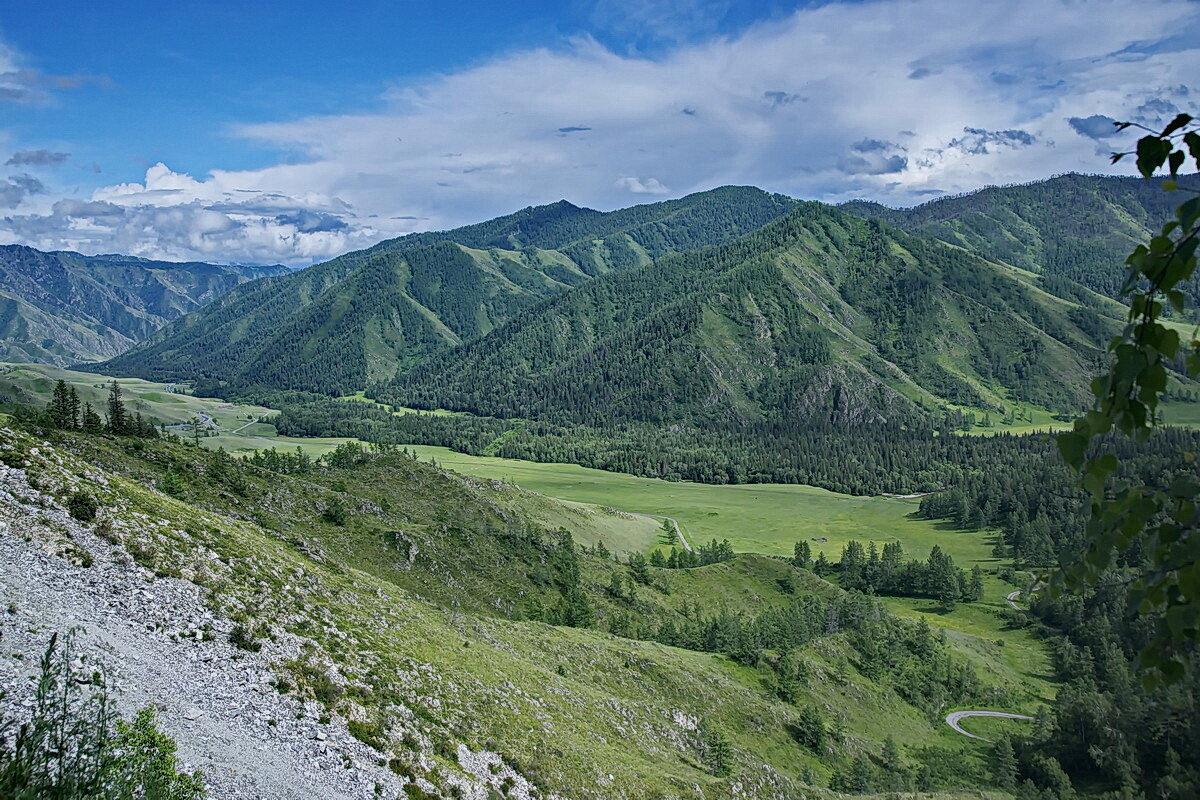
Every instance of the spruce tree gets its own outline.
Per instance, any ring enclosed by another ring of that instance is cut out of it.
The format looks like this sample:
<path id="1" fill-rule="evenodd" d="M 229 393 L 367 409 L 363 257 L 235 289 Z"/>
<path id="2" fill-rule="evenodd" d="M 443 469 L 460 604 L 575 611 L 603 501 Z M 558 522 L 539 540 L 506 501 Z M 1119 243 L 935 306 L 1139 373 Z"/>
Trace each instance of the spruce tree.
<path id="1" fill-rule="evenodd" d="M 84 404 L 81 420 L 81 427 L 84 432 L 94 434 L 102 432 L 104 428 L 103 422 L 90 403 L 90 402 Z"/>
<path id="2" fill-rule="evenodd" d="M 998 787 L 1006 791 L 1013 792 L 1017 787 L 1017 763 L 1012 745 L 1007 738 L 1002 738 L 997 742 L 992 754 L 991 763 L 992 773 Z"/>
<path id="3" fill-rule="evenodd" d="M 54 426 L 62 430 L 73 430 L 75 426 L 71 411 L 70 392 L 64 380 L 58 380 L 54 388 L 51 401 L 47 407 L 47 412 Z"/>
<path id="4" fill-rule="evenodd" d="M 78 430 L 81 425 L 81 403 L 77 392 L 74 386 L 70 386 L 68 393 L 68 414 L 71 430 Z"/>
<path id="5" fill-rule="evenodd" d="M 793 566 L 803 569 L 809 569 L 811 560 L 811 547 L 807 541 L 797 541 L 794 546 L 794 553 L 792 561 Z"/>
<path id="6" fill-rule="evenodd" d="M 111 384 L 106 406 L 108 415 L 107 424 L 108 432 L 120 435 L 128 433 L 129 421 L 122 397 L 122 391 L 115 378 Z"/>

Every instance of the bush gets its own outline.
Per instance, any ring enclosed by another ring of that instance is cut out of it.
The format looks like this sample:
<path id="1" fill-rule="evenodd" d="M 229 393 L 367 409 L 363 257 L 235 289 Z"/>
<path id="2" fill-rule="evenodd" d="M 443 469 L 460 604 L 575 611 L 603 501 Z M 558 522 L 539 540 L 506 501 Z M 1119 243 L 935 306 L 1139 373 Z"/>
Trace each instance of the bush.
<path id="1" fill-rule="evenodd" d="M 230 643 L 239 648 L 251 652 L 259 652 L 263 645 L 258 641 L 249 628 L 241 624 L 236 624 L 231 630 L 229 636 Z"/>
<path id="2" fill-rule="evenodd" d="M 322 517 L 325 521 L 335 525 L 342 526 L 346 524 L 347 514 L 345 506 L 339 497 L 334 496 L 323 512 Z"/>
<path id="3" fill-rule="evenodd" d="M 71 670 L 72 652 L 70 637 L 61 640 L 53 635 L 40 663 L 40 674 L 31 720 L 15 728 L 11 721 L 0 719 L 0 796 L 10 800 L 32 800 L 44 798 L 59 800 L 125 800 L 129 798 L 153 798 L 157 800 L 200 800 L 206 796 L 202 775 L 178 773 L 174 741 L 157 729 L 151 709 L 141 710 L 131 723 L 121 720 L 110 704 L 101 674 L 85 678 Z M 86 684 L 99 687 L 87 694 L 83 688 Z"/>
<path id="4" fill-rule="evenodd" d="M 67 510 L 72 517 L 82 522 L 90 522 L 95 519 L 98 509 L 98 504 L 95 498 L 86 492 L 76 491 L 67 500 Z"/>

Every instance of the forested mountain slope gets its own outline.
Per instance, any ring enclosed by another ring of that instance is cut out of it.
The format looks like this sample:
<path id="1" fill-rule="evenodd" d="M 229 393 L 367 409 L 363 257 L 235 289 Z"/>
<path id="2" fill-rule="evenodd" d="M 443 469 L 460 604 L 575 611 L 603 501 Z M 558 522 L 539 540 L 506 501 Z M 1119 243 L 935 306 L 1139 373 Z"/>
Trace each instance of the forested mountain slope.
<path id="1" fill-rule="evenodd" d="M 661 259 L 650 267 L 602 277 L 526 312 L 479 341 L 436 356 L 377 392 L 380 399 L 406 405 L 466 410 L 495 416 L 597 421 L 751 420 L 801 417 L 844 424 L 903 418 L 947 404 L 1000 408 L 1015 399 L 1064 410 L 1079 405 L 1114 323 L 1094 310 L 1059 300 L 1020 281 L 1012 269 L 925 237 L 917 237 L 818 203 L 803 203 L 793 213 L 731 243 Z"/>
<path id="2" fill-rule="evenodd" d="M 77 361 L 98 360 L 117 355 L 169 322 L 208 303 L 242 282 L 288 271 L 282 266 L 229 266 L 195 262 L 164 262 L 117 255 L 87 256 L 72 252 L 44 252 L 20 245 L 0 245 L 0 360 L 50 363 L 61 366 Z"/>
<path id="3" fill-rule="evenodd" d="M 749 187 L 725 187 L 676 200 L 605 213 L 579 208 L 563 201 L 452 231 L 410 235 L 349 254 L 292 275 L 256 282 L 229 294 L 218 303 L 171 326 L 123 356 L 104 365 L 106 372 L 149 377 L 206 377 L 242 386 L 256 385 L 336 393 L 355 390 L 373 381 L 384 381 L 428 355 L 485 334 L 526 307 L 608 271 L 641 266 L 666 253 L 722 242 L 761 226 L 794 208 L 794 201 Z"/>
<path id="4" fill-rule="evenodd" d="M 878 218 L 910 232 L 924 232 L 951 243 L 1043 276 L 1042 286 L 1053 293 L 1070 298 L 1078 296 L 1078 284 L 1108 297 L 1117 296 L 1123 275 L 1121 266 L 1129 252 L 1172 217 L 1179 198 L 1163 191 L 1161 181 L 1130 177 L 1069 174 L 1029 184 L 988 188 L 962 196 L 939 199 L 908 209 L 891 209 L 872 202 L 849 202 L 841 208 L 857 215 Z M 1200 189 L 1200 177 L 1194 175 L 1179 179 L 1181 186 Z"/>

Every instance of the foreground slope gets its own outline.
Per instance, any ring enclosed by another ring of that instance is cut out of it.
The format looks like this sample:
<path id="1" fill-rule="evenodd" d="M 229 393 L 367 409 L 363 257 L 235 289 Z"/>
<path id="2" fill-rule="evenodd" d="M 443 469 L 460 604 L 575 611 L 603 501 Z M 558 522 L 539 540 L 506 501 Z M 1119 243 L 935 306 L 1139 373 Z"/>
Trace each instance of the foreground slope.
<path id="1" fill-rule="evenodd" d="M 102 366 L 103 372 L 151 378 L 205 377 L 241 386 L 266 386 L 344 394 L 390 378 L 430 355 L 487 333 L 525 308 L 606 272 L 641 266 L 664 254 L 724 241 L 755 229 L 790 210 L 794 201 L 747 187 L 725 187 L 676 200 L 604 213 L 560 202 L 459 229 L 400 237 L 291 275 L 253 283 L 226 296 L 220 302 L 172 325 L 130 352 Z"/>
<path id="2" fill-rule="evenodd" d="M 434 357 L 376 393 L 380 399 L 401 405 L 469 411 L 496 416 L 564 419 L 576 422 L 801 419 L 844 425 L 913 416 L 950 405 L 1000 409 L 1016 399 L 1060 410 L 1077 407 L 1115 322 L 1092 309 L 1062 300 L 1033 287 L 1010 267 L 816 203 L 804 203 L 795 212 L 731 243 L 665 258 L 648 267 L 602 277 L 524 313 L 482 339 Z"/>
<path id="3" fill-rule="evenodd" d="M 749 557 L 689 570 L 651 570 L 649 583 L 612 590 L 632 569 L 525 518 L 526 495 L 513 487 L 474 482 L 398 455 L 349 454 L 345 467 L 314 467 L 294 475 L 266 471 L 196 448 L 154 441 L 53 434 L 55 441 L 0 427 L 0 473 L 5 499 L 0 541 L 23 567 L 0 571 L 0 585 L 15 609 L 2 624 L 47 635 L 76 609 L 82 619 L 107 602 L 110 611 L 87 655 L 118 661 L 120 684 L 132 702 L 153 698 L 167 708 L 162 720 L 191 760 L 212 773 L 215 796 L 313 796 L 314 781 L 326 781 L 330 797 L 460 797 L 517 796 L 591 798 L 813 797 L 853 766 L 881 790 L 919 774 L 926 789 L 987 786 L 978 747 L 947 729 L 936 712 L 945 703 L 994 702 L 1025 708 L 1031 699 L 1019 685 L 986 686 L 945 645 L 782 561 Z M 754 616 L 807 634 L 792 650 L 745 657 L 688 637 L 704 630 L 718 642 Z M 537 607 L 582 595 L 595 616 L 584 628 L 536 621 Z M 805 707 L 817 707 L 829 726 L 821 748 L 797 742 L 797 721 Z M 81 525 L 63 511 L 70 496 L 90 492 L 101 504 L 96 520 Z M 153 696 L 172 659 L 180 659 L 180 681 L 212 681 Z M 901 763 L 886 773 L 873 766 L 888 735 L 899 746 Z M 279 763 L 301 770 L 287 794 L 271 791 L 282 779 Z M 683 647 L 605 633 L 605 628 L 679 640 Z M 270 768 L 254 772 L 255 758 L 286 747 Z M 338 524 L 326 512 L 336 499 L 346 514 Z M 776 686 L 794 668 L 800 683 Z"/>
<path id="4" fill-rule="evenodd" d="M 207 304 L 240 283 L 288 271 L 283 267 L 228 266 L 195 262 L 161 262 L 126 256 L 86 256 L 72 252 L 44 252 L 20 245 L 0 245 L 0 360 L 41 362 L 64 366 L 73 362 L 99 360 L 117 355 L 174 319 Z"/>

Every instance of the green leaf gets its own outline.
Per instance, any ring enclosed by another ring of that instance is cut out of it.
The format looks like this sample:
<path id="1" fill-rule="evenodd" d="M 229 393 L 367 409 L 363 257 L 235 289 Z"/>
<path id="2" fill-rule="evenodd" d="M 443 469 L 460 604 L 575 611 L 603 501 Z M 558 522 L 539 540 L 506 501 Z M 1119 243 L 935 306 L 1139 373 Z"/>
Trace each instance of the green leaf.
<path id="1" fill-rule="evenodd" d="M 1162 130 L 1161 136 L 1166 137 L 1188 125 L 1194 119 L 1188 114 L 1184 113 L 1180 113 Z"/>
<path id="2" fill-rule="evenodd" d="M 1073 432 L 1061 433 L 1057 438 L 1057 446 L 1065 462 L 1077 470 L 1082 466 L 1085 454 L 1090 438 L 1082 434 Z"/>

